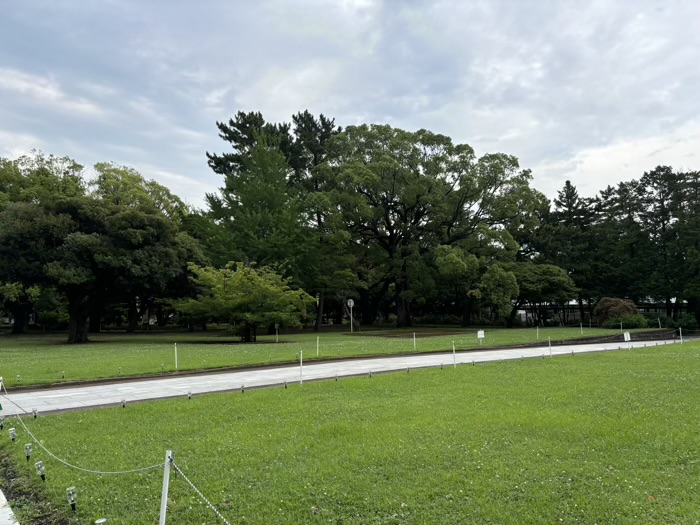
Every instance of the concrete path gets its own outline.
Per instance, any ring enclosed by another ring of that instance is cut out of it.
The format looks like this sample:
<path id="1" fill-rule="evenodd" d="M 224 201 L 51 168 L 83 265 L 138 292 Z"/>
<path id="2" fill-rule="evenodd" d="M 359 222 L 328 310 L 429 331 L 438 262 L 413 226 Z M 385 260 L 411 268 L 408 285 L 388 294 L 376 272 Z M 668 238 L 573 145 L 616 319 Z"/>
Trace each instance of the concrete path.
<path id="1" fill-rule="evenodd" d="M 2 491 L 0 491 L 0 525 L 19 525 Z"/>
<path id="2" fill-rule="evenodd" d="M 550 356 L 550 348 L 544 347 L 490 350 L 435 354 L 358 359 L 343 361 L 332 361 L 299 365 L 182 376 L 164 377 L 145 380 L 124 380 L 116 383 L 70 387 L 59 387 L 51 389 L 18 392 L 0 396 L 3 410 L 1 415 L 6 417 L 23 413 L 31 414 L 33 409 L 43 414 L 121 404 L 154 399 L 187 396 L 189 391 L 193 395 L 238 390 L 243 386 L 247 388 L 297 383 L 301 380 L 308 381 L 392 371 L 460 364 Z M 628 343 L 617 342 L 579 345 L 556 346 L 551 348 L 552 356 L 580 353 L 626 349 Z M 672 344 L 673 340 L 663 341 L 639 341 L 631 343 L 632 347 L 637 347 Z"/>

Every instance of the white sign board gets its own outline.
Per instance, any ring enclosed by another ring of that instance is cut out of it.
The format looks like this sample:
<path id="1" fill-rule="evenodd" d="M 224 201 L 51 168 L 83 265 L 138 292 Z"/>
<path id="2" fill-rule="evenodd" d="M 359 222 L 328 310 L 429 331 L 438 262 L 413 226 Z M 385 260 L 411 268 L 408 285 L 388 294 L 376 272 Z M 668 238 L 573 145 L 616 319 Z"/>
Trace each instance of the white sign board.
<path id="1" fill-rule="evenodd" d="M 631 341 L 631 336 L 629 332 L 624 332 L 624 341 L 627 342 Z"/>
<path id="2" fill-rule="evenodd" d="M 485 337 L 485 331 L 483 330 L 479 330 L 477 333 L 477 338 L 480 339 L 484 339 Z"/>
<path id="3" fill-rule="evenodd" d="M 347 305 L 350 309 L 351 308 L 354 306 L 354 300 L 352 299 L 348 299 L 347 301 Z"/>

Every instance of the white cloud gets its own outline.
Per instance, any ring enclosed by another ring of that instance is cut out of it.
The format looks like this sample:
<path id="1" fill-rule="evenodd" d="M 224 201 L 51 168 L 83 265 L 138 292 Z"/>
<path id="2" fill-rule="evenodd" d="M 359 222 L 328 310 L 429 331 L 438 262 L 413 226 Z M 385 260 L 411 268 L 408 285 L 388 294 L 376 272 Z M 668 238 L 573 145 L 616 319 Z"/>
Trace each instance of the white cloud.
<path id="1" fill-rule="evenodd" d="M 593 196 L 610 185 L 614 186 L 621 182 L 639 178 L 645 173 L 660 165 L 668 165 L 679 171 L 700 169 L 700 120 L 692 120 L 668 134 L 624 141 L 601 147 L 583 149 L 570 158 L 542 164 L 533 168 L 535 186 L 550 197 L 554 197 L 557 191 L 561 190 L 566 180 L 570 180 L 577 188 L 582 196 Z"/>
<path id="2" fill-rule="evenodd" d="M 52 78 L 29 74 L 19 70 L 6 68 L 0 68 L 0 90 L 18 95 L 30 103 L 38 103 L 56 110 L 84 117 L 104 117 L 105 111 L 93 102 L 84 98 L 71 96 L 65 92 L 57 81 Z"/>
<path id="3" fill-rule="evenodd" d="M 23 155 L 29 154 L 34 149 L 38 150 L 42 148 L 42 141 L 37 137 L 30 134 L 13 132 L 0 129 L 0 157 L 15 159 Z"/>

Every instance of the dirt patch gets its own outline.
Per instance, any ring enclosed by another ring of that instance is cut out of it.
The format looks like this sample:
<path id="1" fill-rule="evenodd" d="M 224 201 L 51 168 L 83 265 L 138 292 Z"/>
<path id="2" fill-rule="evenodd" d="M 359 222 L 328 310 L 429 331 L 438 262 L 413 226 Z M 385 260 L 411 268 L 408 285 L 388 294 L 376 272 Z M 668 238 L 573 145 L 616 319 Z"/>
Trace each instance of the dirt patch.
<path id="1" fill-rule="evenodd" d="M 44 498 L 34 485 L 32 479 L 19 473 L 11 457 L 0 451 L 0 488 L 5 495 L 11 507 L 17 518 L 22 525 L 69 525 L 75 522 L 66 518 Z"/>

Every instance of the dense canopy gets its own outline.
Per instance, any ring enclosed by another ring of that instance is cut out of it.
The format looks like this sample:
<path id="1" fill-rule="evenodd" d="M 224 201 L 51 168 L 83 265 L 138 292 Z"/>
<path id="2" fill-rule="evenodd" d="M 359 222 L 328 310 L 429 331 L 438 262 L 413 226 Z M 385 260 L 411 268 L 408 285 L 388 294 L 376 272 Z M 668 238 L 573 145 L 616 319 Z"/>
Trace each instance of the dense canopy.
<path id="1" fill-rule="evenodd" d="M 276 323 L 291 326 L 343 322 L 349 297 L 355 300 L 355 315 L 362 326 L 385 321 L 408 327 L 415 322 L 518 322 L 517 310 L 575 301 L 581 319 L 591 318 L 596 301 L 607 296 L 639 301 L 663 301 L 669 317 L 678 317 L 684 304 L 697 320 L 700 308 L 700 173 L 658 166 L 636 180 L 605 188 L 595 198 L 582 198 L 568 180 L 552 203 L 531 186 L 531 173 L 505 152 L 477 155 L 471 147 L 426 130 L 411 132 L 384 125 L 337 126 L 333 119 L 304 112 L 294 115 L 290 123 L 268 123 L 260 113 L 238 113 L 226 123 L 218 123 L 219 135 L 229 148 L 222 153 L 207 153 L 210 167 L 224 179 L 219 193 L 207 195 L 208 209 L 192 210 L 166 188 L 126 166 L 99 162 L 89 180 L 77 161 L 37 153 L 14 160 L 0 158 L 0 293 L 5 311 L 14 319 L 13 331 L 26 331 L 29 320 L 45 328 L 68 327 L 70 342 L 81 342 L 107 322 L 134 331 L 141 321 L 178 322 L 192 327 L 214 321 L 228 323 L 247 339 Z M 535 313 L 533 322 L 549 321 Z"/>

